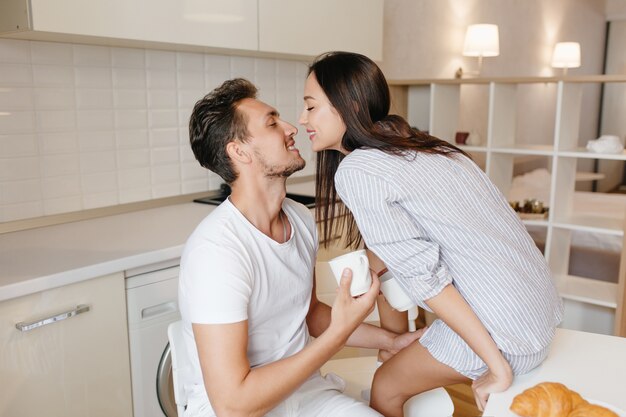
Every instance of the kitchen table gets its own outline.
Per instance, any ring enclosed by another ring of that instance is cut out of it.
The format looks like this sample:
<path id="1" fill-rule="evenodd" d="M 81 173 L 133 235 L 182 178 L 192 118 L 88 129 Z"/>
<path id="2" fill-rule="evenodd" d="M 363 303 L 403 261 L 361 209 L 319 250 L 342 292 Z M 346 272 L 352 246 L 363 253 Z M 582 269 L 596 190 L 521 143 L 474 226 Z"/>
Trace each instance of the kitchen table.
<path id="1" fill-rule="evenodd" d="M 482 417 L 518 417 L 509 408 L 514 397 L 526 389 L 545 381 L 560 382 L 588 399 L 600 401 L 611 405 L 626 412 L 626 338 L 562 329 L 558 329 L 546 360 L 538 368 L 524 375 L 516 377 L 511 387 L 504 392 L 491 395 Z"/>

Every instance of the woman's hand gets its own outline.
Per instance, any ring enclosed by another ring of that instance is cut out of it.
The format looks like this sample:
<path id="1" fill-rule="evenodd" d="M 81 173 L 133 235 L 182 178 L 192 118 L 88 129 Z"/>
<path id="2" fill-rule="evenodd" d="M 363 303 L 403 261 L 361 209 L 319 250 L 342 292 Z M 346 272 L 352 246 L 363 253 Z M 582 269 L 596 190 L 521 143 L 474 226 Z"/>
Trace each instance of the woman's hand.
<path id="1" fill-rule="evenodd" d="M 472 383 L 472 390 L 479 410 L 483 412 L 490 394 L 501 392 L 507 389 L 511 386 L 513 378 L 513 374 L 508 362 L 504 361 L 501 368 L 498 372 L 492 372 L 490 369 Z"/>

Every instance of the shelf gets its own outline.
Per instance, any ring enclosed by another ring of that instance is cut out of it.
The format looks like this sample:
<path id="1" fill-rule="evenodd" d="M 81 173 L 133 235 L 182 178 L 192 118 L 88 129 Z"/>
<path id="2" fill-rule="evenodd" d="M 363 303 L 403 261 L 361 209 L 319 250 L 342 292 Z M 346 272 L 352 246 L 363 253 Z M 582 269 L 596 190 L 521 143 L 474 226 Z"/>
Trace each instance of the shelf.
<path id="1" fill-rule="evenodd" d="M 450 79 L 408 79 L 388 80 L 389 85 L 403 86 L 418 85 L 441 84 L 488 84 L 492 83 L 513 84 L 523 84 L 554 83 L 560 82 L 569 83 L 594 83 L 611 82 L 626 83 L 626 75 L 619 74 L 609 75 L 592 75 L 570 76 L 542 77 L 525 76 L 515 77 L 504 77 L 484 78 L 480 77 L 472 78 Z"/>
<path id="2" fill-rule="evenodd" d="M 522 219 L 523 224 L 529 226 L 533 226 L 548 227 L 549 224 L 547 220 L 530 220 Z"/>
<path id="3" fill-rule="evenodd" d="M 489 150 L 486 147 L 482 146 L 471 146 L 465 145 L 453 144 L 458 147 L 462 150 L 469 153 L 472 152 L 480 152 L 485 153 Z"/>
<path id="4" fill-rule="evenodd" d="M 572 151 L 561 151 L 557 152 L 557 155 L 562 157 L 583 158 L 592 159 L 615 160 L 626 160 L 626 150 L 621 152 L 617 154 L 605 153 L 600 153 L 590 152 L 585 149 L 587 148 L 580 147 Z"/>
<path id="5" fill-rule="evenodd" d="M 554 147 L 551 145 L 517 145 L 513 147 L 494 147 L 490 150 L 494 153 L 498 153 L 520 155 L 531 155 L 552 156 L 554 153 Z"/>
<path id="6" fill-rule="evenodd" d="M 570 275 L 556 275 L 554 277 L 556 286 L 561 297 L 567 299 L 610 308 L 617 308 L 617 284 L 608 282 Z"/>
<path id="7" fill-rule="evenodd" d="M 563 220 L 555 220 L 553 223 L 553 227 L 561 228 L 571 230 L 583 231 L 593 233 L 598 233 L 616 236 L 623 236 L 623 221 L 611 218 L 587 215 L 573 215 Z"/>
<path id="8" fill-rule="evenodd" d="M 551 176 L 548 184 L 536 184 L 550 189 L 542 189 L 540 199 L 551 209 L 548 218 L 534 218 L 522 219 L 523 224 L 530 230 L 537 230 L 545 242 L 544 255 L 562 297 L 579 303 L 575 310 L 566 311 L 566 320 L 578 330 L 593 331 L 590 321 L 597 317 L 603 320 L 614 313 L 616 326 L 615 334 L 626 336 L 626 243 L 619 255 L 621 264 L 617 273 L 619 284 L 570 275 L 569 271 L 585 275 L 569 265 L 570 255 L 575 256 L 573 260 L 590 268 L 607 265 L 605 274 L 613 275 L 617 265 L 608 264 L 606 256 L 590 252 L 572 252 L 572 241 L 580 235 L 602 244 L 614 245 L 615 241 L 624 239 L 624 221 L 615 212 L 614 199 L 607 198 L 606 204 L 597 202 L 592 205 L 578 205 L 574 211 L 569 205 L 576 199 L 576 187 L 582 183 L 601 180 L 605 174 L 589 172 L 590 162 L 601 160 L 626 161 L 626 150 L 615 154 L 590 152 L 585 147 L 588 91 L 591 84 L 626 83 L 626 74 L 543 77 L 515 77 L 409 80 L 392 80 L 390 84 L 407 89 L 409 122 L 429 127 L 431 135 L 453 141 L 459 131 L 477 132 L 484 140 L 480 146 L 456 145 L 469 154 L 504 195 L 509 195 L 514 183 L 515 175 L 539 167 L 549 169 Z M 534 184 L 526 183 L 529 194 L 540 195 L 533 188 Z M 597 310 L 603 310 L 602 316 L 596 316 Z M 485 111 L 487 124 L 483 126 Z M 488 92 L 487 105 L 483 103 Z"/>

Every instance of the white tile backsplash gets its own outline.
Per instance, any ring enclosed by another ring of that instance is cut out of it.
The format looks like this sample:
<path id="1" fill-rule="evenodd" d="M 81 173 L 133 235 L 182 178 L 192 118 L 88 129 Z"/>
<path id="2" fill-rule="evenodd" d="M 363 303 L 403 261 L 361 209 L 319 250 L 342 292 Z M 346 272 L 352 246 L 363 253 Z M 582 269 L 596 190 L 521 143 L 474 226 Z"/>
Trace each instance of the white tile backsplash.
<path id="1" fill-rule="evenodd" d="M 150 110 L 148 113 L 148 127 L 151 129 L 167 128 L 171 128 L 178 127 L 178 115 L 176 110 Z"/>
<path id="2" fill-rule="evenodd" d="M 112 66 L 118 68 L 145 68 L 145 51 L 142 49 L 128 48 L 112 47 L 111 50 Z"/>
<path id="3" fill-rule="evenodd" d="M 33 88 L 4 87 L 0 87 L 0 111 L 29 110 L 33 108 Z"/>
<path id="4" fill-rule="evenodd" d="M 166 51 L 150 50 L 146 50 L 146 68 L 172 70 L 176 70 L 176 52 Z"/>
<path id="5" fill-rule="evenodd" d="M 95 131 L 91 132 L 82 132 L 79 136 L 79 147 L 81 151 L 97 151 L 114 150 L 116 146 L 115 135 L 114 131 Z"/>
<path id="6" fill-rule="evenodd" d="M 93 109 L 113 109 L 113 97 L 111 89 L 77 89 L 75 93 L 76 99 L 76 106 L 78 110 Z"/>
<path id="7" fill-rule="evenodd" d="M 29 202 L 42 200 L 41 183 L 40 179 L 31 179 L 27 180 L 22 180 L 0 183 L 2 190 L 1 194 L 3 199 L 4 204 L 12 204 Z"/>
<path id="8" fill-rule="evenodd" d="M 148 89 L 176 89 L 176 70 L 147 69 L 147 85 Z"/>
<path id="9" fill-rule="evenodd" d="M 121 88 L 138 89 L 146 87 L 146 73 L 144 69 L 128 68 L 113 68 L 112 73 L 112 80 L 114 88 Z"/>
<path id="10" fill-rule="evenodd" d="M 89 66 L 106 67 L 110 69 L 112 61 L 111 54 L 111 48 L 103 46 L 85 45 L 73 45 L 73 60 L 75 66 Z"/>
<path id="11" fill-rule="evenodd" d="M 43 196 L 44 200 L 63 197 L 76 196 L 80 196 L 81 192 L 80 181 L 76 176 L 64 176 L 60 177 L 45 178 L 42 180 Z"/>
<path id="12" fill-rule="evenodd" d="M 114 103 L 115 109 L 145 109 L 147 105 L 147 96 L 146 90 L 116 90 L 113 93 Z"/>
<path id="13" fill-rule="evenodd" d="M 33 134 L 17 134 L 13 135 L 0 135 L 0 158 L 14 158 L 24 156 L 29 156 L 36 155 L 38 151 L 37 137 Z"/>
<path id="14" fill-rule="evenodd" d="M 171 146 L 178 145 L 178 129 L 174 128 L 168 129 L 152 129 L 150 132 L 150 142 L 152 147 L 158 147 Z"/>
<path id="15" fill-rule="evenodd" d="M 34 41 L 36 42 L 31 42 L 31 59 L 33 64 L 46 64 L 69 65 L 73 62 L 73 45 L 64 43 L 44 42 Z"/>
<path id="16" fill-rule="evenodd" d="M 44 215 L 51 215 L 65 213 L 70 212 L 79 211 L 83 208 L 82 203 L 82 198 L 80 194 L 75 196 L 70 196 L 66 197 L 56 198 L 47 199 L 43 201 L 43 207 Z"/>
<path id="17" fill-rule="evenodd" d="M 17 111 L 13 112 L 3 112 L 0 116 L 0 134 L 23 133 L 30 133 L 35 131 L 35 112 L 31 111 Z"/>
<path id="18" fill-rule="evenodd" d="M 76 112 L 73 110 L 43 110 L 36 112 L 36 121 L 37 131 L 44 132 L 50 132 L 74 130 L 76 126 Z"/>
<path id="19" fill-rule="evenodd" d="M 34 65 L 32 66 L 33 77 L 33 85 L 37 87 L 58 86 L 66 86 L 73 85 L 74 81 L 74 74 L 73 67 L 69 66 Z"/>
<path id="20" fill-rule="evenodd" d="M 118 181 L 120 190 L 133 189 L 145 188 L 149 190 L 150 186 L 150 169 L 147 167 L 143 168 L 138 168 L 118 171 Z"/>
<path id="21" fill-rule="evenodd" d="M 0 39 L 0 62 L 23 63 L 30 63 L 31 61 L 30 42 L 22 40 L 16 40 Z"/>
<path id="22" fill-rule="evenodd" d="M 43 178 L 51 178 L 59 176 L 67 176 L 72 175 L 78 179 L 80 171 L 80 161 L 78 153 L 67 153 L 69 154 L 46 155 L 42 156 L 42 170 L 41 170 Z"/>
<path id="23" fill-rule="evenodd" d="M 79 152 L 78 144 L 76 132 L 71 131 L 69 132 L 43 133 L 44 132 L 38 134 L 41 152 L 44 157 L 50 155 L 61 153 Z"/>
<path id="24" fill-rule="evenodd" d="M 118 168 L 123 170 L 135 168 L 148 167 L 150 166 L 150 150 L 146 148 L 147 149 L 126 149 L 117 151 L 117 162 Z"/>
<path id="25" fill-rule="evenodd" d="M 117 149 L 126 149 L 145 148 L 149 148 L 149 140 L 148 131 L 144 129 L 138 130 L 117 130 L 115 134 L 116 136 L 116 145 Z"/>
<path id="26" fill-rule="evenodd" d="M 165 90 L 152 89 L 148 91 L 148 108 L 153 109 L 170 109 L 177 108 L 177 91 L 173 89 Z"/>
<path id="27" fill-rule="evenodd" d="M 73 108 L 76 102 L 75 97 L 75 90 L 72 88 L 33 88 L 34 105 L 35 109 L 40 110 L 52 110 L 56 109 L 59 110 Z"/>
<path id="28" fill-rule="evenodd" d="M 79 131 L 102 130 L 113 130 L 115 126 L 114 119 L 114 114 L 113 110 L 76 110 L 77 120 L 77 127 Z"/>
<path id="29" fill-rule="evenodd" d="M 112 72 L 110 67 L 75 67 L 75 82 L 77 87 L 94 88 L 111 88 L 112 84 Z"/>
<path id="30" fill-rule="evenodd" d="M 114 151 L 109 151 L 105 152 L 99 152 L 81 153 L 80 162 L 81 172 L 87 174 L 91 173 L 116 171 L 117 167 L 116 160 L 116 155 Z"/>
<path id="31" fill-rule="evenodd" d="M 179 52 L 176 54 L 177 58 L 177 69 L 181 71 L 197 71 L 201 72 L 204 71 L 204 54 L 194 53 Z"/>
<path id="32" fill-rule="evenodd" d="M 35 157 L 4 158 L 0 158 L 0 181 L 4 182 L 9 181 L 26 180 L 40 177 L 39 168 L 39 156 Z"/>
<path id="33" fill-rule="evenodd" d="M 0 39 L 0 222 L 9 221 L 217 189 L 223 181 L 218 176 L 199 166 L 189 146 L 188 121 L 193 105 L 212 89 L 227 79 L 242 76 L 256 83 L 260 90 L 259 98 L 276 107 L 285 119 L 293 124 L 297 123 L 306 68 L 306 63 L 286 60 L 76 44 Z M 306 174 L 312 173 L 311 156 L 306 135 L 298 134 L 298 145 L 308 164 Z"/>
<path id="34" fill-rule="evenodd" d="M 119 110 L 115 111 L 115 123 L 116 129 L 120 130 L 133 129 L 144 129 L 148 127 L 147 116 L 147 111 L 144 109 L 140 110 Z"/>
<path id="35" fill-rule="evenodd" d="M 33 85 L 33 66 L 26 64 L 0 63 L 0 84 L 2 87 L 19 86 L 29 86 Z"/>

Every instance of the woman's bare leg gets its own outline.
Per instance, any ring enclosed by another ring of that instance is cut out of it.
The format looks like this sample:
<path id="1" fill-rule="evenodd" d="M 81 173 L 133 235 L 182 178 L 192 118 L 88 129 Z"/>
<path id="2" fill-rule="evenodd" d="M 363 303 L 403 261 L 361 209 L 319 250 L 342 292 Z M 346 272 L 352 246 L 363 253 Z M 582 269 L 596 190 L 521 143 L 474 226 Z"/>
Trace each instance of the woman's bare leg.
<path id="1" fill-rule="evenodd" d="M 372 386 L 370 406 L 387 417 L 403 417 L 403 404 L 414 395 L 436 388 L 469 381 L 469 379 L 448 366 L 434 359 L 427 350 L 417 341 L 404 349 L 388 360 L 379 368 L 375 374 Z"/>

